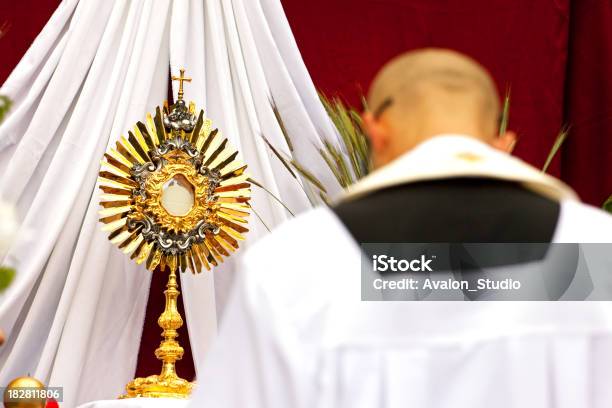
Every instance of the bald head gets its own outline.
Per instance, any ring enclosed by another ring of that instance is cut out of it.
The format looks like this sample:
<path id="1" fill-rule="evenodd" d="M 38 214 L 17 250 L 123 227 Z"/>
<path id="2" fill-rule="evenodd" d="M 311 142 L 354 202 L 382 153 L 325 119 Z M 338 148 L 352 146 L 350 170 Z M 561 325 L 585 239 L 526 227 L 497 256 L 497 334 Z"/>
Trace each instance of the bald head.
<path id="1" fill-rule="evenodd" d="M 375 164 L 382 165 L 427 139 L 442 133 L 453 133 L 466 134 L 492 144 L 497 139 L 498 120 L 500 113 L 500 104 L 496 86 L 488 73 L 480 64 L 468 57 L 454 51 L 441 49 L 424 49 L 405 53 L 395 58 L 385 65 L 373 80 L 368 96 L 369 113 L 363 116 L 373 144 Z"/>

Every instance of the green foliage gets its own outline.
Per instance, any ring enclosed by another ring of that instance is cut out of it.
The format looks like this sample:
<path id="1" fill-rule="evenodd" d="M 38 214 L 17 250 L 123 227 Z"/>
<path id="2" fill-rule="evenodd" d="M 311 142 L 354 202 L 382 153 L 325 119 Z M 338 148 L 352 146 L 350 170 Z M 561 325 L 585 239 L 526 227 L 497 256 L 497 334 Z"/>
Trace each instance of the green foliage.
<path id="1" fill-rule="evenodd" d="M 559 132 L 542 168 L 542 172 L 547 172 L 548 169 L 553 160 L 558 153 L 561 147 L 569 135 L 570 126 L 564 126 Z M 502 135 L 507 129 L 509 118 L 510 94 L 510 90 L 508 89 L 505 96 L 502 113 L 500 120 L 500 125 L 499 134 Z M 604 203 L 602 207 L 604 210 L 612 214 L 612 194 Z"/>
<path id="2" fill-rule="evenodd" d="M 7 97 L 2 95 L 0 95 L 0 123 L 2 123 L 6 115 L 10 109 L 12 105 L 12 101 Z"/>
<path id="3" fill-rule="evenodd" d="M 507 130 L 508 125 L 509 121 L 509 111 L 510 107 L 511 93 L 510 88 L 507 88 L 505 96 L 501 115 L 499 123 L 499 136 L 503 135 Z"/>
<path id="4" fill-rule="evenodd" d="M 317 150 L 341 187 L 346 188 L 371 172 L 370 148 L 360 115 L 357 111 L 347 106 L 338 98 L 329 98 L 320 93 L 321 102 L 340 136 L 339 145 L 321 136 L 322 147 Z M 294 159 L 275 148 L 263 134 L 262 137 L 266 144 L 294 178 L 299 174 L 309 183 L 319 190 L 319 196 L 323 202 L 328 203 L 327 191 L 321 182 L 307 169 Z M 564 126 L 559 132 L 543 166 L 541 171 L 546 172 L 565 141 L 569 133 L 569 126 Z M 499 135 L 505 133 L 508 127 L 511 97 L 510 87 L 508 88 L 504 97 L 503 105 L 499 123 Z M 271 105 L 290 152 L 294 151 L 292 140 L 284 124 L 279 111 L 275 103 L 271 100 Z M 254 183 L 265 190 L 292 214 L 285 204 L 259 183 Z M 612 196 L 602 206 L 606 210 L 612 214 Z M 366 109 L 367 109 L 365 99 L 361 98 Z"/>
<path id="5" fill-rule="evenodd" d="M 556 156 L 569 133 L 569 126 L 564 126 L 559 132 L 542 168 L 543 173 L 547 171 L 555 156 Z M 507 130 L 509 121 L 509 116 L 511 97 L 511 93 L 510 88 L 507 88 L 504 98 L 504 101 L 499 123 L 499 136 L 503 135 Z"/>
<path id="6" fill-rule="evenodd" d="M 603 207 L 603 209 L 612 214 L 612 194 L 605 202 L 602 207 Z"/>
<path id="7" fill-rule="evenodd" d="M 365 132 L 361 118 L 358 112 L 347 106 L 338 98 L 329 99 L 320 92 L 320 99 L 326 111 L 336 128 L 340 137 L 341 146 L 334 146 L 329 140 L 323 140 L 324 149 L 318 150 L 334 174 L 338 182 L 342 187 L 346 187 L 367 175 L 371 170 L 370 150 L 367 136 Z M 344 157 L 348 156 L 348 163 Z"/>
<path id="8" fill-rule="evenodd" d="M 248 181 L 252 184 L 262 189 L 268 194 L 276 201 L 280 204 L 293 216 L 295 216 L 295 215 L 281 200 L 263 185 L 254 179 L 250 178 L 246 181 Z M 263 224 L 269 229 L 265 223 Z M 260 218 L 259 216 L 258 214 L 258 218 Z"/>
<path id="9" fill-rule="evenodd" d="M 14 278 L 16 272 L 14 269 L 0 266 L 0 291 L 4 291 L 10 284 Z M 3 95 L 0 95 L 0 124 L 3 122 L 10 109 L 12 105 L 12 101 L 7 97 Z M 0 26 L 0 38 L 2 37 L 8 28 L 8 23 L 6 22 Z"/>
<path id="10" fill-rule="evenodd" d="M 343 102 L 336 98 L 330 99 L 320 94 L 321 101 L 325 108 L 340 137 L 339 145 L 321 136 L 322 147 L 317 150 L 340 185 L 344 189 L 369 173 L 371 168 L 369 149 L 366 135 L 358 112 L 346 106 Z M 328 202 L 327 190 L 321 181 L 309 170 L 302 165 L 298 160 L 283 152 L 269 141 L 265 135 L 260 135 L 270 150 L 284 166 L 292 177 L 297 178 L 298 174 L 308 183 L 318 190 L 318 197 L 324 202 Z M 271 101 L 271 106 L 280 129 L 285 139 L 290 152 L 294 151 L 292 139 L 287 130 L 275 101 Z M 279 202 L 289 211 L 288 209 L 276 196 L 272 197 Z M 271 194 L 265 187 L 257 183 L 259 187 Z"/>
<path id="11" fill-rule="evenodd" d="M 547 171 L 553 159 L 566 139 L 569 133 L 569 126 L 564 126 L 559 132 L 543 166 L 542 171 L 545 172 Z"/>
<path id="12" fill-rule="evenodd" d="M 6 289 L 10 284 L 13 280 L 16 272 L 14 269 L 6 267 L 0 267 L 0 291 L 2 291 Z"/>

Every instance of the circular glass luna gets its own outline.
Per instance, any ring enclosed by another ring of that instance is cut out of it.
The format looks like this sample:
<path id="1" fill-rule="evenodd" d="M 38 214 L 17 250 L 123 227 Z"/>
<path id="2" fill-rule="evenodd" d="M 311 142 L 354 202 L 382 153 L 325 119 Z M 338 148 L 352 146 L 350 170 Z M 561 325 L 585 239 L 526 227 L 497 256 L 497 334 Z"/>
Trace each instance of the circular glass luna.
<path id="1" fill-rule="evenodd" d="M 188 214 L 194 206 L 195 201 L 195 190 L 192 184 L 188 181 L 186 177 L 180 174 L 178 174 L 165 183 L 162 189 L 161 204 L 168 213 L 173 216 L 184 216 Z"/>

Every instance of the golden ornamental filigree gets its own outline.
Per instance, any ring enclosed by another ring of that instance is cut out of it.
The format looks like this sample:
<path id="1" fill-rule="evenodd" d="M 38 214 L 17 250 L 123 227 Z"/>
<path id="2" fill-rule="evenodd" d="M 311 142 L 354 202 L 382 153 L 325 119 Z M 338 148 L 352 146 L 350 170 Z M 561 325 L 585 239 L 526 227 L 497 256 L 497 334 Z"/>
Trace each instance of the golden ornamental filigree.
<path id="1" fill-rule="evenodd" d="M 103 230 L 108 232 L 110 241 L 139 264 L 145 263 L 147 270 L 169 270 L 169 280 L 165 293 L 167 306 L 157 322 L 163 330 L 163 340 L 154 355 L 163 362 L 161 374 L 133 380 L 128 384 L 126 397 L 158 397 L 187 398 L 191 391 L 192 383 L 179 377 L 176 373 L 175 363 L 182 358 L 183 350 L 176 339 L 183 320 L 177 309 L 177 300 L 180 294 L 175 272 L 190 269 L 194 274 L 216 266 L 239 247 L 239 241 L 244 239 L 249 212 L 250 184 L 245 165 L 237 159 L 238 154 L 212 125 L 201 109 L 197 115 L 193 101 L 188 107 L 183 99 L 183 82 L 190 82 L 182 69 L 180 76 L 172 79 L 180 81 L 178 99 L 174 105 L 158 107 L 154 116 L 147 115 L 145 122 L 137 122 L 127 138 L 123 136 L 105 153 L 99 177 L 101 200 L 100 220 L 104 225 Z"/>
<path id="2" fill-rule="evenodd" d="M 187 108 L 180 98 L 172 107 L 157 108 L 155 116 L 148 115 L 146 123 L 138 122 L 127 138 L 122 136 L 115 146 L 105 153 L 100 174 L 101 204 L 100 219 L 109 235 L 109 239 L 138 263 L 146 262 L 146 266 L 150 271 L 159 265 L 169 265 L 169 258 L 176 258 L 178 268 L 182 271 L 189 269 L 195 272 L 215 266 L 238 248 L 238 241 L 243 240 L 249 213 L 250 187 L 244 165 L 237 158 L 237 152 L 229 147 L 227 139 L 221 137 L 217 129 L 211 130 L 210 120 L 205 118 L 202 109 L 196 119 L 194 103 Z M 179 174 L 193 187 L 194 204 L 186 215 L 172 215 L 162 203 L 163 186 Z"/>
<path id="3" fill-rule="evenodd" d="M 128 221 L 136 222 L 143 219 L 144 214 L 149 215 L 163 229 L 177 233 L 186 233 L 193 230 L 202 219 L 211 224 L 218 224 L 218 217 L 219 205 L 210 199 L 212 195 L 207 177 L 199 173 L 190 160 L 189 156 L 182 151 L 173 151 L 162 157 L 168 162 L 161 170 L 149 176 L 146 180 L 145 189 L 148 194 L 144 197 L 138 194 L 135 198 L 135 206 L 138 210 L 128 215 Z M 176 215 L 169 213 L 162 203 L 163 186 L 178 176 L 182 176 L 193 188 L 194 200 L 192 208 L 185 215 Z"/>

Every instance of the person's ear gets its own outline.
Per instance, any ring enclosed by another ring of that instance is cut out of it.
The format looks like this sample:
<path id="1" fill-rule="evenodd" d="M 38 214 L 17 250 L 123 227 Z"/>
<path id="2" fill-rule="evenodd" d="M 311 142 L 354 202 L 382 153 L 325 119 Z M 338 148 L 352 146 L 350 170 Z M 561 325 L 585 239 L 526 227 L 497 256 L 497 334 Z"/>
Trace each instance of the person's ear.
<path id="1" fill-rule="evenodd" d="M 370 111 L 365 111 L 361 116 L 366 133 L 370 141 L 370 145 L 372 150 L 375 154 L 384 150 L 387 145 L 388 141 L 388 135 L 386 130 Z"/>
<path id="2" fill-rule="evenodd" d="M 494 139 L 492 143 L 491 143 L 493 147 L 504 152 L 511 154 L 516 144 L 517 140 L 517 136 L 515 132 L 511 131 L 506 131 L 504 134 L 500 135 Z"/>

